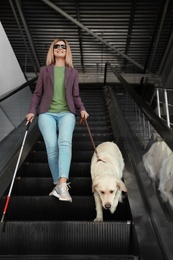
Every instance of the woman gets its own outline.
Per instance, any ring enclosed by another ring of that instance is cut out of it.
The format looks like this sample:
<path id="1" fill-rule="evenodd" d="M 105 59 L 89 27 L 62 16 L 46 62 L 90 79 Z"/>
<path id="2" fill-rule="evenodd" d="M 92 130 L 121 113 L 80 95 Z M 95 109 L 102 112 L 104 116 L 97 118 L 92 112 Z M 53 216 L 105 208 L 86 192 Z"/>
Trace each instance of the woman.
<path id="1" fill-rule="evenodd" d="M 55 187 L 49 195 L 53 195 L 63 201 L 67 201 L 72 202 L 72 199 L 68 191 L 69 189 L 69 183 L 67 183 L 69 176 L 70 167 L 72 155 L 72 138 L 76 120 L 76 109 L 80 112 L 82 118 L 87 119 L 88 115 L 79 95 L 78 72 L 73 68 L 71 51 L 68 42 L 63 39 L 56 39 L 51 44 L 47 55 L 46 66 L 41 68 L 36 87 L 32 97 L 29 112 L 26 116 L 27 122 L 32 122 L 35 115 L 38 115 L 38 125 L 45 142 L 48 160 L 49 165 Z"/>

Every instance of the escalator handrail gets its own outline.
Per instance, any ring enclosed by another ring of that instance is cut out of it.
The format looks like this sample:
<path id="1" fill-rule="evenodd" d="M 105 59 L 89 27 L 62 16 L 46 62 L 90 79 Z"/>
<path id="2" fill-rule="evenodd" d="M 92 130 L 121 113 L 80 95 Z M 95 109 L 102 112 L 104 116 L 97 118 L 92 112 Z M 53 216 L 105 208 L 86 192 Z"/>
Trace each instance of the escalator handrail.
<path id="1" fill-rule="evenodd" d="M 0 102 L 1 102 L 13 95 L 26 87 L 35 82 L 37 82 L 35 81 L 39 78 L 37 77 L 39 76 L 35 77 L 32 79 L 26 82 L 16 89 L 12 91 L 11 91 L 6 94 L 1 98 L 0 97 Z"/>

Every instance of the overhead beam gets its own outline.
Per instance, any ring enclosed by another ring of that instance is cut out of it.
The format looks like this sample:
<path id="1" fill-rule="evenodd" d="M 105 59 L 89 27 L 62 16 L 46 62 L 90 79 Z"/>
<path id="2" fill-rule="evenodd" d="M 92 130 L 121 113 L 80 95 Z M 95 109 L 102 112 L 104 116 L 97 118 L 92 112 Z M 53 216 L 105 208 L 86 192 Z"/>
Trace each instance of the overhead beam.
<path id="1" fill-rule="evenodd" d="M 128 56 L 115 47 L 110 44 L 105 40 L 92 31 L 87 27 L 85 26 L 81 23 L 69 15 L 57 6 L 50 1 L 48 0 L 41 0 L 45 3 L 65 17 L 87 32 L 95 38 L 107 46 L 111 49 L 116 52 L 129 61 L 135 65 L 142 70 L 144 70 L 144 67 Z"/>
<path id="2" fill-rule="evenodd" d="M 10 6 L 11 4 L 12 11 L 16 20 L 16 22 L 19 28 L 24 44 L 27 51 L 27 55 L 28 55 L 32 64 L 34 71 L 37 77 L 37 71 L 35 67 L 35 64 L 33 60 L 27 45 L 27 43 L 25 39 L 25 37 L 22 30 L 19 20 L 14 7 L 12 0 L 9 0 Z M 24 72 L 25 75 L 26 71 L 26 69 Z"/>
<path id="3" fill-rule="evenodd" d="M 128 35 L 126 44 L 126 48 L 125 52 L 126 56 L 128 54 L 131 40 L 131 36 L 134 22 L 134 19 L 136 7 L 136 0 L 133 0 L 131 7 L 131 12 L 129 25 L 128 30 Z M 126 60 L 125 58 L 123 67 L 124 69 L 127 63 L 127 59 Z"/>
<path id="4" fill-rule="evenodd" d="M 32 42 L 32 38 L 31 36 L 26 22 L 22 11 L 21 8 L 21 7 L 18 0 L 14 1 L 16 2 L 16 5 L 18 9 L 19 14 L 21 19 L 27 35 L 32 51 L 35 59 L 36 64 L 38 71 L 40 68 L 40 63 L 37 55 L 36 52 L 33 41 Z"/>
<path id="5" fill-rule="evenodd" d="M 172 31 L 167 45 L 167 46 L 163 56 L 162 59 L 161 63 L 157 72 L 157 74 L 161 75 L 160 74 L 162 73 L 164 66 L 166 62 L 167 56 L 168 58 L 169 51 L 172 45 L 173 41 L 173 33 Z"/>
<path id="6" fill-rule="evenodd" d="M 158 45 L 160 38 L 161 33 L 163 26 L 164 21 L 166 16 L 167 11 L 169 2 L 169 0 L 166 0 L 166 2 L 162 7 L 163 10 L 164 8 L 163 14 L 161 18 L 161 21 L 160 26 L 158 30 L 158 33 L 154 47 L 153 53 L 151 59 L 149 69 L 150 70 L 152 66 L 155 56 Z"/>
<path id="7" fill-rule="evenodd" d="M 85 72 L 84 69 L 83 55 L 82 40 L 81 28 L 79 26 L 78 29 L 78 34 L 79 40 L 80 52 L 81 62 L 82 72 L 84 73 Z M 80 21 L 79 6 L 79 4 L 78 0 L 76 0 L 76 6 L 77 20 Z"/>

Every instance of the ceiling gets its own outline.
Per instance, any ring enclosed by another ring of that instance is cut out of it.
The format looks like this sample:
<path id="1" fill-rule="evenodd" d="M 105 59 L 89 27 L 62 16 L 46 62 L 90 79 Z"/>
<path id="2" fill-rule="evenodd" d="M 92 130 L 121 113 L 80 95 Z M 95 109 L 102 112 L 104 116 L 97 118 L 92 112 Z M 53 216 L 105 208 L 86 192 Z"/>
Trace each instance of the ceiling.
<path id="1" fill-rule="evenodd" d="M 70 0 L 66 1 L 62 0 L 0 0 L 0 20 L 8 37 L 14 51 L 23 71 L 27 75 L 38 72 L 40 66 L 45 65 L 46 57 L 50 44 L 54 39 L 59 37 L 67 39 L 71 47 L 74 67 L 79 71 L 80 75 L 95 75 L 103 75 L 105 63 L 110 62 L 122 73 L 138 74 L 145 73 L 159 74 L 165 62 L 166 53 L 169 51 L 170 41 L 173 23 L 173 0 L 107 0 L 103 1 L 97 0 Z"/>

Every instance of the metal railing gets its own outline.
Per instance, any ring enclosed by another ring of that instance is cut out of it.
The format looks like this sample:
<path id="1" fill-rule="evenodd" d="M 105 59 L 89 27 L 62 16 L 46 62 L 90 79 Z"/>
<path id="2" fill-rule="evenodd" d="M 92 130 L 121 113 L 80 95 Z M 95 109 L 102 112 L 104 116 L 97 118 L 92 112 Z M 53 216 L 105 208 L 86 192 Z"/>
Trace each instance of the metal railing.
<path id="1" fill-rule="evenodd" d="M 122 76 L 119 72 L 117 72 L 116 68 L 109 63 L 106 63 L 105 66 L 104 85 L 106 85 L 107 77 L 107 69 L 109 68 L 115 75 L 121 84 L 123 97 L 122 98 L 125 99 L 122 104 L 120 104 L 121 98 L 121 95 L 116 95 L 118 103 L 121 108 L 123 115 L 130 128 L 135 135 L 140 139 L 145 147 L 149 141 L 151 137 L 156 135 L 160 137 L 167 143 L 171 150 L 173 150 L 173 142 L 172 144 L 173 133 L 172 129 L 165 123 L 151 107 L 150 104 L 146 103 L 143 99 L 133 88 Z"/>
<path id="2" fill-rule="evenodd" d="M 169 88 L 156 88 L 151 99 L 150 104 L 152 103 L 155 96 L 156 96 L 157 102 L 157 113 L 160 118 L 166 123 L 169 128 L 173 128 L 173 122 L 171 122 L 171 114 L 173 114 L 173 106 L 171 103 L 171 97 L 173 97 L 173 89 Z"/>

